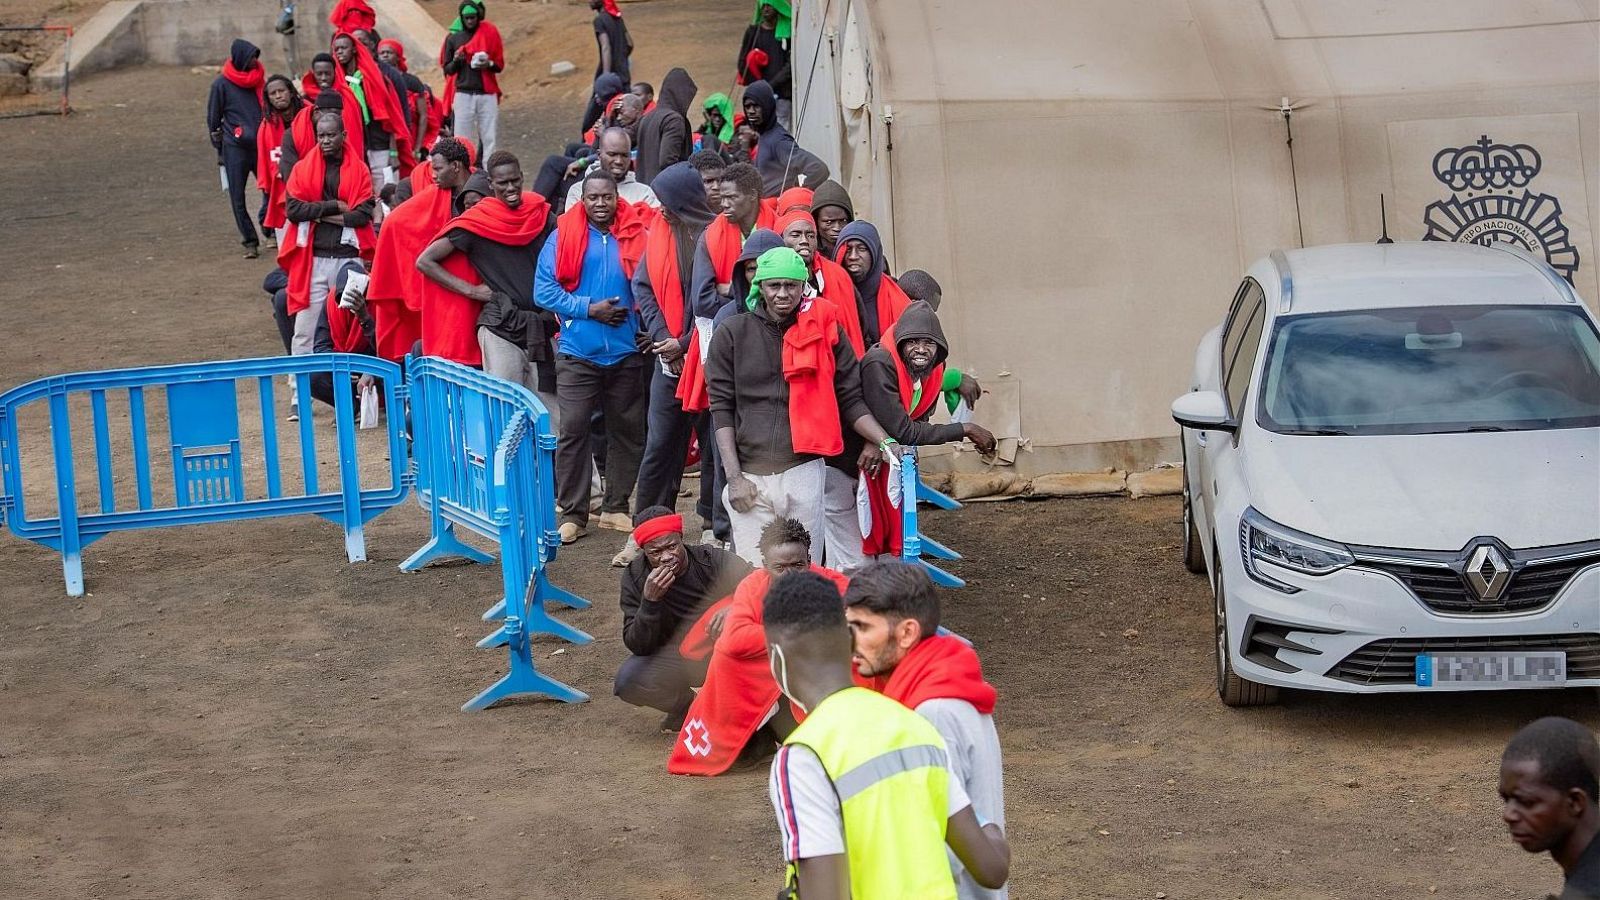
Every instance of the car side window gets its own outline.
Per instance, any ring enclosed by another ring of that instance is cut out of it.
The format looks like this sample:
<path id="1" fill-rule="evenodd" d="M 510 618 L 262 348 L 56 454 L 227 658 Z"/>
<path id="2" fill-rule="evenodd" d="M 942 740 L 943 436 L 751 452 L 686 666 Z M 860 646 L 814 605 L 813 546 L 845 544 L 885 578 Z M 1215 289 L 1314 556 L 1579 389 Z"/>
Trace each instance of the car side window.
<path id="1" fill-rule="evenodd" d="M 1264 293 L 1254 282 L 1236 314 L 1225 340 L 1225 347 L 1231 346 L 1231 354 L 1224 359 L 1224 377 L 1223 384 L 1230 411 L 1236 417 L 1241 415 L 1264 325 Z"/>
<path id="2" fill-rule="evenodd" d="M 1225 324 L 1218 372 L 1220 376 L 1225 376 L 1229 363 L 1233 357 L 1242 333 L 1241 322 L 1241 310 L 1246 308 L 1247 298 L 1253 293 L 1252 288 L 1259 290 L 1253 279 L 1246 278 L 1239 286 L 1231 303 Z"/>

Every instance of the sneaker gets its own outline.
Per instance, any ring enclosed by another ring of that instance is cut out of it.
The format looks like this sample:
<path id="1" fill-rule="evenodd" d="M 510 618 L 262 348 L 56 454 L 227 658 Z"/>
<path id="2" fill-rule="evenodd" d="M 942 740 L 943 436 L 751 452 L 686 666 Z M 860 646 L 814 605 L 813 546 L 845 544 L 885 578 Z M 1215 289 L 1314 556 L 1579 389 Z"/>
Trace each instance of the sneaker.
<path id="1" fill-rule="evenodd" d="M 585 528 L 577 523 L 568 521 L 570 522 L 564 522 L 559 526 L 558 533 L 562 544 L 571 544 L 586 536 L 587 532 Z"/>
<path id="2" fill-rule="evenodd" d="M 299 408 L 297 403 L 291 403 L 288 414 L 287 421 L 294 422 L 298 422 L 300 418 L 299 413 Z"/>
<path id="3" fill-rule="evenodd" d="M 276 250 L 278 246 L 276 236 L 270 233 L 264 237 L 263 248 L 270 250 Z"/>
<path id="4" fill-rule="evenodd" d="M 243 258 L 248 259 L 256 259 L 260 257 L 260 253 L 259 246 L 254 244 L 244 246 Z"/>
<path id="5" fill-rule="evenodd" d="M 599 527 L 607 529 L 626 533 L 632 531 L 631 518 L 625 513 L 619 512 L 601 513 L 596 520 Z"/>
<path id="6" fill-rule="evenodd" d="M 611 566 L 620 568 L 628 566 L 640 553 L 640 549 L 634 539 L 630 536 L 623 547 L 611 560 Z"/>
<path id="7" fill-rule="evenodd" d="M 706 546 L 714 545 L 719 543 L 715 536 L 714 531 L 709 528 L 704 528 L 699 541 L 699 545 Z"/>

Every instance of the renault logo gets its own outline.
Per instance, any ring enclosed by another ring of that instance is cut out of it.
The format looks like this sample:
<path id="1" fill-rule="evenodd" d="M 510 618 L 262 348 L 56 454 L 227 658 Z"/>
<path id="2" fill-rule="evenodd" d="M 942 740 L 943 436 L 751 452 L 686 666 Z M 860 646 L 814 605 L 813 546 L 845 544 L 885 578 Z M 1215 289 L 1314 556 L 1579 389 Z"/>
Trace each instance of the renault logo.
<path id="1" fill-rule="evenodd" d="M 1510 579 L 1511 568 L 1503 554 L 1494 545 L 1484 544 L 1478 546 L 1471 554 L 1466 564 L 1464 574 L 1471 588 L 1480 602 L 1490 602 L 1499 600 L 1504 592 Z"/>

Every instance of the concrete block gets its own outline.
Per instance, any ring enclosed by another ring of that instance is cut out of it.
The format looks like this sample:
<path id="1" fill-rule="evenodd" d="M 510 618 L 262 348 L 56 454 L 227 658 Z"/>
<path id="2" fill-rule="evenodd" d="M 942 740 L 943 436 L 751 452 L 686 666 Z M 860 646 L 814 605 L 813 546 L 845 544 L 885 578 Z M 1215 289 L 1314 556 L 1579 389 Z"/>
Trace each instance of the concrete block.
<path id="1" fill-rule="evenodd" d="M 1109 472 L 1055 474 L 1036 477 L 1031 481 L 1029 493 L 1034 496 L 1055 497 L 1077 497 L 1122 494 L 1126 488 L 1127 474 L 1117 469 Z"/>
<path id="2" fill-rule="evenodd" d="M 1128 474 L 1127 485 L 1130 496 L 1136 499 L 1147 497 L 1182 494 L 1184 486 L 1184 476 L 1182 467 L 1170 467 Z"/>
<path id="3" fill-rule="evenodd" d="M 1011 472 L 991 472 L 978 474 L 956 473 L 950 476 L 949 494 L 959 500 L 996 496 L 1017 496 L 1025 490 L 1027 483 Z"/>
<path id="4" fill-rule="evenodd" d="M 553 76 L 564 76 L 576 72 L 577 68 L 575 64 L 567 60 L 561 60 L 551 65 L 549 73 Z"/>
<path id="5" fill-rule="evenodd" d="M 17 96 L 29 94 L 30 84 L 27 75 L 12 73 L 0 73 L 0 97 Z"/>
<path id="6" fill-rule="evenodd" d="M 110 0 L 65 43 L 45 61 L 29 71 L 36 92 L 59 90 L 69 66 L 72 77 L 143 61 L 143 40 L 138 28 L 139 13 L 143 0 Z"/>

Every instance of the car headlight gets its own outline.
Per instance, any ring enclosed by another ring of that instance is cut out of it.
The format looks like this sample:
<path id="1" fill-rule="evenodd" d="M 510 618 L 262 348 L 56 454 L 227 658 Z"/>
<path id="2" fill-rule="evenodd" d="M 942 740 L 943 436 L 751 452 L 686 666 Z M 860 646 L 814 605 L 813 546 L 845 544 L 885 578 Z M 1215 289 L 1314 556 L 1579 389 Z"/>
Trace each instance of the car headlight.
<path id="1" fill-rule="evenodd" d="M 1267 518 L 1253 508 L 1248 508 L 1240 523 L 1241 554 L 1247 574 L 1259 583 L 1285 593 L 1297 593 L 1299 588 L 1276 579 L 1261 570 L 1259 563 L 1264 562 L 1306 575 L 1324 576 L 1353 564 L 1354 558 L 1345 547 L 1286 527 Z"/>

